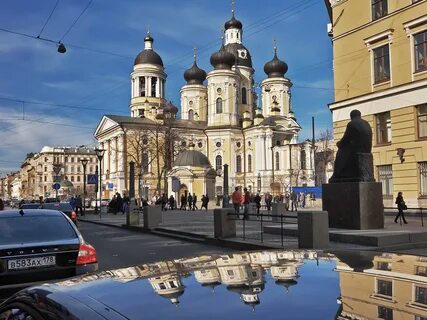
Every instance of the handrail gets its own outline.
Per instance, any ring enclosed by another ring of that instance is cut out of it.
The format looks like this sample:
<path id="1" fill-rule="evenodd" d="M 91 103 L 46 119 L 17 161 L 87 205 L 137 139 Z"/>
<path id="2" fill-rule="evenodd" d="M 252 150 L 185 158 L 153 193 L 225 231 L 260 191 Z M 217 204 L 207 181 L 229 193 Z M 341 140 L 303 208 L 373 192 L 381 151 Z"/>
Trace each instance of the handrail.
<path id="1" fill-rule="evenodd" d="M 427 208 L 417 207 L 418 208 L 412 207 L 408 207 L 408 208 L 404 210 L 417 210 L 419 211 L 421 220 L 421 225 L 424 226 L 423 211 L 423 210 L 427 210 Z M 384 207 L 385 210 L 390 210 L 388 209 L 397 210 L 399 209 L 396 207 Z M 402 220 L 400 216 L 400 225 L 402 225 Z M 419 213 L 418 212 L 414 212 L 417 213 Z"/>

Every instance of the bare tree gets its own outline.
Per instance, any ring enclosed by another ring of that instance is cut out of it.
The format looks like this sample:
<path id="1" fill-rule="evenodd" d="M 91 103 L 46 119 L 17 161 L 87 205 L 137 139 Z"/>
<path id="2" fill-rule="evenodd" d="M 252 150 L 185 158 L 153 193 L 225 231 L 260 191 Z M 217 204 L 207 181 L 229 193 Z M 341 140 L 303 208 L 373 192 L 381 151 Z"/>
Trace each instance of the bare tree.
<path id="1" fill-rule="evenodd" d="M 322 183 L 326 182 L 326 171 L 328 163 L 333 163 L 334 152 L 333 151 L 333 136 L 332 132 L 329 128 L 320 132 L 320 139 L 316 143 L 315 159 L 315 163 L 317 179 L 316 184 L 320 185 Z"/>

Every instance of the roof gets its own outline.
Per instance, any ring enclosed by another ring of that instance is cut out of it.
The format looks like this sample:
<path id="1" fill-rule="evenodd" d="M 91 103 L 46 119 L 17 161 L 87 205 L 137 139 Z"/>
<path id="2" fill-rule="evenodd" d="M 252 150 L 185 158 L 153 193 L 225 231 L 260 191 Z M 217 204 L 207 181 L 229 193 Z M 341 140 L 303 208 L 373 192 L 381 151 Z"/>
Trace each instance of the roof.
<path id="1" fill-rule="evenodd" d="M 56 210 L 40 209 L 24 209 L 23 211 L 25 216 L 62 216 L 62 213 Z M 20 211 L 22 210 L 6 210 L 0 212 L 0 217 L 17 217 L 21 216 Z"/>
<path id="2" fill-rule="evenodd" d="M 249 51 L 243 44 L 235 43 L 230 43 L 225 46 L 225 50 L 228 52 L 233 54 L 236 60 L 236 65 L 239 66 L 244 66 L 252 68 L 252 59 Z M 238 50 L 246 50 L 246 54 L 247 58 L 245 59 L 239 57 Z"/>
<path id="3" fill-rule="evenodd" d="M 162 67 L 163 67 L 163 62 L 161 58 L 154 50 L 150 49 L 145 49 L 139 53 L 135 59 L 134 64 L 134 65 L 143 64 L 151 64 L 158 65 Z"/>
<path id="4" fill-rule="evenodd" d="M 181 166 L 203 167 L 208 167 L 212 166 L 208 158 L 204 154 L 199 151 L 191 150 L 187 150 L 180 152 L 177 156 L 173 164 L 174 167 Z"/>
<path id="5" fill-rule="evenodd" d="M 152 124 L 152 125 L 156 124 L 156 122 L 147 118 L 143 118 L 127 116 L 113 115 L 106 115 L 104 116 L 110 119 L 119 124 L 126 124 L 124 123 L 133 124 Z"/>

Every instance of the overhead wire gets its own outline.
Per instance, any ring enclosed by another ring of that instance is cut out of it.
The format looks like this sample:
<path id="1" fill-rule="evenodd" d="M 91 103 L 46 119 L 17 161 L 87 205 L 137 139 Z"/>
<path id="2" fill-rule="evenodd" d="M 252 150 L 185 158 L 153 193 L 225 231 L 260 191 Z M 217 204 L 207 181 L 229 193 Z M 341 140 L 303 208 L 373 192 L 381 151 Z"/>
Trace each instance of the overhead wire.
<path id="1" fill-rule="evenodd" d="M 59 1 L 60 0 L 57 0 L 47 19 L 44 24 L 37 37 L 38 38 L 39 38 L 47 25 L 51 18 L 54 12 L 58 5 Z"/>
<path id="2" fill-rule="evenodd" d="M 94 0 L 90 0 L 88 3 L 71 25 L 63 35 L 60 39 L 59 41 L 61 42 L 68 34 L 76 24 L 78 21 L 86 11 L 89 7 L 93 1 Z"/>

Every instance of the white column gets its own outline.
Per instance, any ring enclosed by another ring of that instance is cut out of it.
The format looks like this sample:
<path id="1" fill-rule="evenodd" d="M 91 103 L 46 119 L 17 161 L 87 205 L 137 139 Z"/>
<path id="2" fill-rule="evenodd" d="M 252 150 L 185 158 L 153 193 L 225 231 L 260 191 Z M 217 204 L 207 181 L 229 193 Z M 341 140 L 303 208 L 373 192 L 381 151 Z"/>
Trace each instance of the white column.
<path id="1" fill-rule="evenodd" d="M 151 89 L 152 77 L 147 77 L 146 86 L 147 84 L 147 94 L 145 94 L 149 97 L 151 97 Z"/>
<path id="2" fill-rule="evenodd" d="M 156 85 L 156 97 L 161 97 L 160 92 L 160 78 L 157 78 Z"/>

